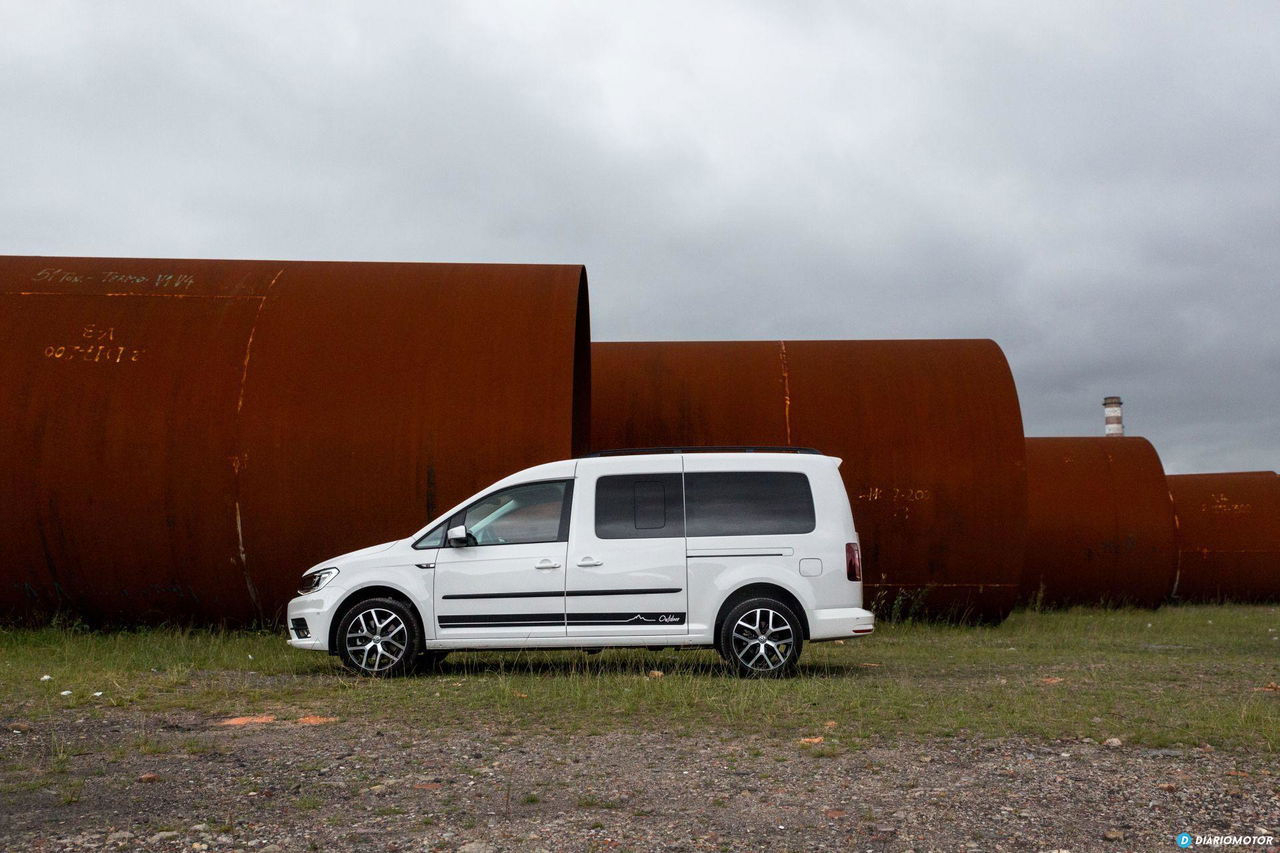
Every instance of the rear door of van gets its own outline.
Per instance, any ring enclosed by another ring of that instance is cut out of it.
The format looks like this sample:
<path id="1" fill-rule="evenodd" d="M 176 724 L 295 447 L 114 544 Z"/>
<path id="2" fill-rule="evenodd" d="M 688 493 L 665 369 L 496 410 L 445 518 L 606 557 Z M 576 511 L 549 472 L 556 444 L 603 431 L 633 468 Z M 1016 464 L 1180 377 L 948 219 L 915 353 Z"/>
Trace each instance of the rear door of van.
<path id="1" fill-rule="evenodd" d="M 585 459 L 579 461 L 566 571 L 566 616 L 568 637 L 637 638 L 688 635 L 688 593 L 682 483 L 682 457 L 674 453 L 626 458 L 625 473 L 615 458 Z"/>
<path id="2" fill-rule="evenodd" d="M 753 583 L 773 583 L 792 588 L 802 577 L 843 570 L 843 565 L 823 565 L 824 550 L 815 547 L 816 512 L 811 482 L 793 456 L 755 456 L 719 454 L 692 454 L 685 457 L 685 506 L 687 551 L 692 599 L 698 603 L 692 618 L 694 631 L 711 630 L 715 605 L 728 591 Z"/>

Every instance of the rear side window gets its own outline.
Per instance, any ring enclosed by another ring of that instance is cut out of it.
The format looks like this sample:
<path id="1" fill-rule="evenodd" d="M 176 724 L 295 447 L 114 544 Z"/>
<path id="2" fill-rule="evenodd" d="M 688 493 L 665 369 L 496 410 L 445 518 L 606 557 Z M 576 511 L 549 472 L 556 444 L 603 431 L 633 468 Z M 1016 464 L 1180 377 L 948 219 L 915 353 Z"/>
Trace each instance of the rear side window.
<path id="1" fill-rule="evenodd" d="M 685 490 L 687 535 L 691 537 L 708 536 L 797 534 L 812 532 L 816 526 L 814 504 L 808 479 L 803 473 L 785 472 L 708 472 L 685 474 Z"/>
<path id="2" fill-rule="evenodd" d="M 607 476 L 599 478 L 596 485 L 596 503 L 595 528 L 597 537 L 601 539 L 665 538 L 684 536 L 684 510 L 681 489 L 681 475 L 677 473 Z"/>

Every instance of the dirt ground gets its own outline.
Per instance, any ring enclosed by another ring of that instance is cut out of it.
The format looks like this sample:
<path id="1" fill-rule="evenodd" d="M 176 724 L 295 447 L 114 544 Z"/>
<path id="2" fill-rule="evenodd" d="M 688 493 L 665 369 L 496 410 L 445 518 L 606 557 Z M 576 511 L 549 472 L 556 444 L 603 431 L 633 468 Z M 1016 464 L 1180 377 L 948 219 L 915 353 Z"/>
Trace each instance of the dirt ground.
<path id="1" fill-rule="evenodd" d="M 650 731 L 563 735 L 495 730 L 414 730 L 406 726 L 348 720 L 234 721 L 188 713 L 153 715 L 124 712 L 83 719 L 70 710 L 65 717 L 7 721 L 0 742 L 0 847 L 15 851 L 116 850 L 192 851 L 423 850 L 503 851 L 508 850 L 1174 850 L 1174 835 L 1280 835 L 1280 767 L 1275 756 L 1197 748 L 1157 749 L 1078 742 L 950 739 L 843 747 L 715 733 L 683 738 Z"/>

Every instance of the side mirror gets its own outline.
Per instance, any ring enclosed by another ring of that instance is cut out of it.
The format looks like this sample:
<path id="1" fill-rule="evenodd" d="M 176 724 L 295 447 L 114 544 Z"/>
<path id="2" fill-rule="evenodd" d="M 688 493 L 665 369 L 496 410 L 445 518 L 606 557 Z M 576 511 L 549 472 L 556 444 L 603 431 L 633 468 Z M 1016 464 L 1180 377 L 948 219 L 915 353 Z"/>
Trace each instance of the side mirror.
<path id="1" fill-rule="evenodd" d="M 450 547 L 464 547 L 470 544 L 474 541 L 470 536 L 465 525 L 458 525 L 447 530 L 446 537 L 446 544 Z"/>

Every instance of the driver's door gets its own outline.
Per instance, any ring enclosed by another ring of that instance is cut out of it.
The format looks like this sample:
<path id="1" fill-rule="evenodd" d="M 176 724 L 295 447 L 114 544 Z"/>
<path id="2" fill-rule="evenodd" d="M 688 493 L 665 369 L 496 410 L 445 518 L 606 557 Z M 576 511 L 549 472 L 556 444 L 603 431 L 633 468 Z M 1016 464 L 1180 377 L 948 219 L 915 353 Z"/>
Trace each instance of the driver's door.
<path id="1" fill-rule="evenodd" d="M 449 527 L 465 526 L 467 533 L 466 543 L 443 547 L 437 552 L 434 591 L 436 635 L 439 640 L 548 638 L 565 636 L 565 565 L 573 480 L 559 480 L 523 484 L 502 489 L 481 498 L 449 520 Z"/>

